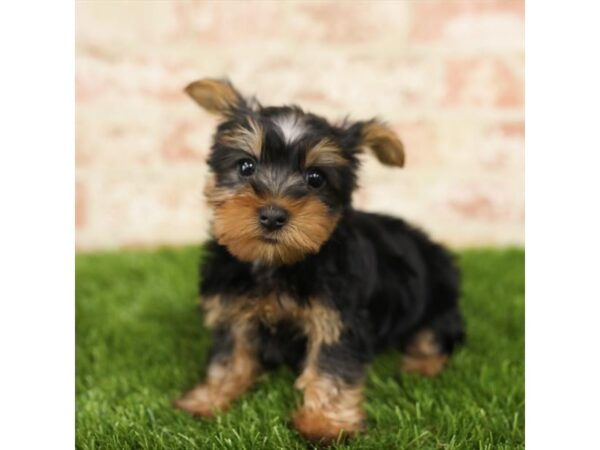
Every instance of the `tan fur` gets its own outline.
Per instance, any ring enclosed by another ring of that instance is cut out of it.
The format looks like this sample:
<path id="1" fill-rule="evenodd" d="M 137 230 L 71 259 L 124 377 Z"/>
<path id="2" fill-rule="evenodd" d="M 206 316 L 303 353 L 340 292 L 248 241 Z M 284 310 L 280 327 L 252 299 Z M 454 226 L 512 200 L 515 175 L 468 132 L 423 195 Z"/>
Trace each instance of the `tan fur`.
<path id="1" fill-rule="evenodd" d="M 311 314 L 304 318 L 303 325 L 304 332 L 308 339 L 307 346 L 307 350 L 304 364 L 305 369 L 295 383 L 297 389 L 304 390 L 311 380 L 316 379 L 318 351 L 323 344 L 328 345 L 337 342 L 342 330 L 342 324 L 338 313 L 328 308 L 318 305 L 311 312 Z"/>
<path id="2" fill-rule="evenodd" d="M 304 404 L 293 416 L 294 423 L 299 432 L 306 438 L 315 441 L 330 443 L 356 433 L 361 430 L 365 415 L 361 407 L 362 401 L 362 383 L 356 386 L 348 386 L 343 381 L 332 376 L 320 373 L 318 367 L 318 354 L 322 345 L 327 345 L 337 342 L 341 333 L 342 325 L 337 314 L 337 322 L 333 321 L 328 308 L 323 306 L 314 310 L 312 315 L 304 322 L 308 343 L 305 367 L 300 377 L 296 380 L 295 387 L 304 392 Z"/>
<path id="3" fill-rule="evenodd" d="M 407 373 L 417 373 L 429 377 L 433 377 L 439 374 L 444 368 L 447 362 L 448 358 L 446 355 L 433 355 L 435 356 L 423 357 L 418 357 L 404 356 L 402 360 L 401 370 Z"/>
<path id="4" fill-rule="evenodd" d="M 404 371 L 410 373 L 418 373 L 426 376 L 433 377 L 442 371 L 446 364 L 448 359 L 447 355 L 443 354 L 438 344 L 432 331 L 428 330 L 423 330 L 416 334 L 411 343 L 407 348 L 405 354 L 402 359 L 401 368 Z"/>
<path id="5" fill-rule="evenodd" d="M 324 305 L 317 300 L 311 298 L 310 305 L 305 309 L 305 312 L 302 317 L 305 333 L 309 338 L 309 342 L 315 346 L 323 344 L 330 345 L 338 341 L 342 330 L 342 323 L 338 312 L 332 308 Z"/>
<path id="6" fill-rule="evenodd" d="M 299 432 L 306 438 L 315 441 L 329 443 L 357 433 L 362 429 L 365 416 L 361 405 L 363 400 L 363 388 L 362 383 L 356 386 L 345 385 L 342 380 L 326 375 L 319 374 L 315 366 L 309 366 L 298 380 L 296 386 L 304 391 L 304 405 L 294 413 L 293 418 L 294 423 Z"/>
<path id="7" fill-rule="evenodd" d="M 287 296 L 278 296 L 274 293 L 267 296 L 259 298 L 243 297 L 221 301 L 219 297 L 213 297 L 203 302 L 203 306 L 205 313 L 205 325 L 209 328 L 214 328 L 219 325 L 224 324 L 232 324 L 234 325 L 253 322 L 261 322 L 266 325 L 273 325 L 280 321 L 288 319 L 295 320 L 301 320 L 307 313 Z"/>
<path id="8" fill-rule="evenodd" d="M 376 122 L 371 122 L 364 126 L 362 132 L 362 145 L 371 149 L 374 154 L 381 163 L 388 165 L 403 167 L 405 160 L 404 146 L 394 132 L 386 126 Z"/>
<path id="9" fill-rule="evenodd" d="M 187 393 L 180 399 L 175 402 L 176 406 L 192 414 L 207 417 L 225 409 L 238 397 L 246 391 L 254 382 L 260 371 L 260 366 L 249 336 L 248 324 L 232 327 L 234 342 L 233 354 L 227 359 L 214 362 L 208 368 L 206 380 Z"/>
<path id="10" fill-rule="evenodd" d="M 234 192 L 220 189 L 209 183 L 205 190 L 208 202 L 212 206 L 214 213 L 213 232 L 218 242 L 227 247 L 230 252 L 242 261 L 252 262 L 256 261 L 268 264 L 292 264 L 304 258 L 307 254 L 316 253 L 332 233 L 339 219 L 339 215 L 332 215 L 324 204 L 315 197 L 311 196 L 295 199 L 285 197 L 263 198 L 258 196 L 249 188 Z M 290 215 L 288 225 L 272 236 L 275 241 L 265 241 L 257 216 L 257 210 L 269 204 L 276 204 L 286 209 Z"/>
<path id="11" fill-rule="evenodd" d="M 206 299 L 202 302 L 205 314 L 205 325 L 209 328 L 214 328 L 221 324 L 245 324 L 259 321 L 268 326 L 274 325 L 283 320 L 289 320 L 299 323 L 308 337 L 310 342 L 330 344 L 337 342 L 341 333 L 342 325 L 338 312 L 315 299 L 311 299 L 307 305 L 301 306 L 286 295 L 279 295 L 274 292 L 267 296 L 259 298 L 237 298 L 224 302 L 217 296 Z"/>
<path id="12" fill-rule="evenodd" d="M 324 166 L 339 166 L 347 164 L 348 162 L 343 156 L 341 149 L 328 139 L 323 139 L 315 146 L 308 150 L 305 162 L 305 166 L 308 167 L 315 165 Z"/>
<path id="13" fill-rule="evenodd" d="M 211 113 L 221 115 L 228 115 L 235 106 L 241 101 L 241 97 L 229 82 L 223 80 L 203 79 L 194 82 L 190 84 L 185 88 L 185 92 L 202 107 Z"/>
<path id="14" fill-rule="evenodd" d="M 242 126 L 239 126 L 232 130 L 218 135 L 218 142 L 223 145 L 243 150 L 253 155 L 257 158 L 260 158 L 263 144 L 263 131 L 259 123 L 250 117 L 248 120 L 249 129 Z"/>
<path id="15" fill-rule="evenodd" d="M 217 187 L 216 184 L 215 178 L 213 174 L 209 174 L 206 182 L 203 191 L 209 205 L 213 207 L 217 206 L 231 197 L 235 193 L 228 189 Z"/>
<path id="16" fill-rule="evenodd" d="M 202 301 L 207 327 L 214 328 L 225 323 L 231 325 L 232 330 L 251 330 L 259 321 L 269 326 L 283 320 L 291 320 L 299 324 L 307 335 L 308 345 L 305 370 L 296 383 L 296 387 L 305 391 L 305 405 L 294 415 L 294 420 L 301 433 L 310 439 L 331 441 L 359 430 L 364 417 L 360 404 L 362 400 L 362 386 L 350 387 L 333 378 L 319 375 L 317 371 L 317 357 L 319 347 L 324 344 L 332 344 L 338 341 L 342 331 L 342 323 L 338 312 L 317 299 L 311 299 L 307 305 L 299 305 L 287 296 L 274 293 L 260 298 L 233 298 L 226 301 L 217 296 L 207 298 Z M 193 390 L 176 403 L 179 407 L 197 415 L 207 416 L 227 407 L 232 400 L 243 392 L 252 384 L 258 371 L 254 352 L 243 339 L 244 331 L 238 331 L 233 362 L 226 366 L 216 362 L 209 370 L 207 381 Z M 245 370 L 250 376 L 243 376 Z"/>

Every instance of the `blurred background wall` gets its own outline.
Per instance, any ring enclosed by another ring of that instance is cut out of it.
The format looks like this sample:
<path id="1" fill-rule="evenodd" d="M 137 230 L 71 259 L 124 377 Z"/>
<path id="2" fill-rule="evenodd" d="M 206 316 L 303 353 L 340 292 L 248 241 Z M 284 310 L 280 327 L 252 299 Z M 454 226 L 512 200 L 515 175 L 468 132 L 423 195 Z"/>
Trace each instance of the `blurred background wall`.
<path id="1" fill-rule="evenodd" d="M 429 230 L 434 237 L 455 246 L 523 244 L 524 235 L 524 2 L 491 0 L 298 2 L 176 1 L 103 1 L 77 1 L 76 7 L 76 250 L 197 243 L 207 236 L 209 216 L 202 195 L 210 137 L 217 120 L 197 108 L 181 91 L 187 83 L 198 78 L 228 76 L 244 94 L 256 94 L 263 104 L 295 103 L 334 120 L 348 114 L 357 120 L 380 115 L 399 133 L 407 148 L 406 169 L 387 169 L 365 156 L 361 186 L 354 199 L 357 207 L 404 216 Z"/>

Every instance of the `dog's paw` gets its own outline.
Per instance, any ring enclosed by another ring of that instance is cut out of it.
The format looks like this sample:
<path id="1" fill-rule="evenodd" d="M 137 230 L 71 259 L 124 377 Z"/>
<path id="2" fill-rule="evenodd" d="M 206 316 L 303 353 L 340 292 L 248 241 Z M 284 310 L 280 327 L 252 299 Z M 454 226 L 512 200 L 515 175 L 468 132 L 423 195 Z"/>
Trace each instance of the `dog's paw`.
<path id="1" fill-rule="evenodd" d="M 174 401 L 174 406 L 197 417 L 201 417 L 208 418 L 213 416 L 224 409 L 224 405 L 217 401 L 213 387 L 204 384 L 198 386 L 185 394 L 181 398 Z"/>
<path id="2" fill-rule="evenodd" d="M 425 329 L 416 333 L 402 358 L 401 365 L 401 370 L 407 373 L 417 373 L 425 376 L 432 377 L 440 373 L 444 368 L 448 360 L 448 355 L 442 352 L 438 341 L 434 333 L 431 330 Z"/>
<path id="3" fill-rule="evenodd" d="M 294 413 L 293 418 L 294 425 L 302 437 L 316 443 L 327 445 L 343 441 L 357 434 L 362 428 L 362 423 L 355 423 L 333 420 L 321 411 L 317 410 L 309 410 L 305 408 L 301 408 Z"/>
<path id="4" fill-rule="evenodd" d="M 439 374 L 444 368 L 447 362 L 448 358 L 446 355 L 440 354 L 441 355 L 419 356 L 413 356 L 405 355 L 402 359 L 401 366 L 401 370 L 406 373 L 417 373 L 429 377 L 433 377 Z"/>

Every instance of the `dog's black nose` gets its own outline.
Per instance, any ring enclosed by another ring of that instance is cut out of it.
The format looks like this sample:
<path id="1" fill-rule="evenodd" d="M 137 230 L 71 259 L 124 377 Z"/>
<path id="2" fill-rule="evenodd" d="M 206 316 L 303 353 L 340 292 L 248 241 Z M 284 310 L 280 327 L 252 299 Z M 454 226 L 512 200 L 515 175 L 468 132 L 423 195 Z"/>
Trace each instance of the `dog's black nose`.
<path id="1" fill-rule="evenodd" d="M 264 207 L 259 210 L 259 219 L 262 226 L 266 229 L 270 231 L 274 231 L 283 227 L 287 223 L 288 219 L 288 214 L 286 210 L 278 206 L 274 205 L 269 205 Z"/>

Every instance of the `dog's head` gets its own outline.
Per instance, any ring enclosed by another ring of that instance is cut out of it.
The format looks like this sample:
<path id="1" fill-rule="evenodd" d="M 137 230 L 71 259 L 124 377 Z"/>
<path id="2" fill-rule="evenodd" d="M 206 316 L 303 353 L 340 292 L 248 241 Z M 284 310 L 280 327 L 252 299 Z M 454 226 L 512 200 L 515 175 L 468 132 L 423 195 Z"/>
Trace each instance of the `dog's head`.
<path id="1" fill-rule="evenodd" d="M 240 260 L 271 265 L 292 264 L 301 260 L 308 254 L 317 253 L 323 244 L 330 237 L 345 209 L 350 207 L 352 193 L 356 186 L 357 154 L 365 149 L 370 149 L 380 161 L 387 165 L 400 166 L 404 164 L 403 144 L 390 129 L 376 120 L 335 125 L 320 117 L 303 111 L 297 107 L 263 107 L 256 100 L 244 98 L 228 81 L 203 79 L 189 85 L 185 91 L 202 107 L 222 119 L 217 129 L 208 162 L 213 174 L 205 189 L 207 199 L 214 212 L 213 232 L 216 239 Z"/>

